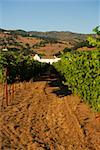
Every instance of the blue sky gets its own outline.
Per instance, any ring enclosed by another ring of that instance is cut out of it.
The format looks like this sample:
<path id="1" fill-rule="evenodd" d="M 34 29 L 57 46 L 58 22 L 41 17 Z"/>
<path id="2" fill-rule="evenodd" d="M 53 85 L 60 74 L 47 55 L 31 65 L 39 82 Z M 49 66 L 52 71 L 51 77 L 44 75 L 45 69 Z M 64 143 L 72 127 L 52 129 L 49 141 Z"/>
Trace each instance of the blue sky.
<path id="1" fill-rule="evenodd" d="M 100 24 L 100 0 L 0 0 L 0 28 L 9 29 L 23 29 L 29 31 L 33 30 L 34 31 L 69 31 L 81 33 L 91 33 L 93 28 L 98 25 Z"/>

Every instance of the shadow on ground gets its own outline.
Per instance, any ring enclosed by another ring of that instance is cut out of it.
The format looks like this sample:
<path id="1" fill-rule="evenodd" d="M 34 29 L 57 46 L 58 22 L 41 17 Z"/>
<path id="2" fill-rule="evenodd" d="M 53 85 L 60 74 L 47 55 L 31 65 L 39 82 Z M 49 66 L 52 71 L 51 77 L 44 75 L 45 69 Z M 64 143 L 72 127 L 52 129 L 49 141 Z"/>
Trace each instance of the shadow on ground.
<path id="1" fill-rule="evenodd" d="M 51 80 L 49 83 L 49 86 L 52 87 L 58 87 L 58 88 L 53 90 L 53 94 L 54 92 L 57 96 L 62 97 L 67 96 L 72 94 L 72 93 L 69 89 L 68 91 L 68 86 L 61 84 L 63 83 L 59 80 L 61 79 L 56 78 L 58 79 Z"/>
<path id="2" fill-rule="evenodd" d="M 48 82 L 48 86 L 51 87 L 55 87 L 55 89 L 51 92 L 53 93 L 60 97 L 62 97 L 67 96 L 72 94 L 71 90 L 68 89 L 68 86 L 67 86 L 63 84 L 62 83 L 61 77 L 59 76 L 58 72 L 54 71 L 55 72 L 51 71 L 53 72 L 49 71 L 45 73 L 36 79 L 37 80 L 33 82 L 42 81 L 47 81 Z"/>

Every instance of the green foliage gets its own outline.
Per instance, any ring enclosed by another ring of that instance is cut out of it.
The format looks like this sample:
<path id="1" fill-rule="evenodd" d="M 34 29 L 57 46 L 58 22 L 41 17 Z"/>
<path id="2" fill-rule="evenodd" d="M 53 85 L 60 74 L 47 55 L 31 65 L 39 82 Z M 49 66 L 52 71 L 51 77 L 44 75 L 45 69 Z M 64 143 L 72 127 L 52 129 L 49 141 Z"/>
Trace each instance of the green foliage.
<path id="1" fill-rule="evenodd" d="M 18 56 L 16 55 L 12 52 L 13 53 L 9 52 L 4 54 L 0 57 L 3 59 L 0 59 L 0 65 L 2 69 L 1 69 L 0 71 L 1 72 L 1 70 L 5 70 L 4 68 L 7 68 L 8 75 L 7 78 L 7 82 L 10 83 L 16 82 L 17 80 L 20 81 L 25 81 L 23 80 L 29 81 L 31 79 L 36 80 L 40 74 L 41 75 L 44 71 L 46 71 L 48 67 L 47 66 L 46 64 L 35 61 L 29 56 L 23 56 L 22 54 Z M 1 73 L 0 74 L 1 77 Z"/>
<path id="2" fill-rule="evenodd" d="M 90 45 L 97 47 L 99 50 L 100 48 L 100 26 L 98 26 L 92 30 L 95 32 L 96 36 L 95 38 L 94 38 L 90 36 L 86 39 L 88 40 Z"/>
<path id="3" fill-rule="evenodd" d="M 3 72 L 1 64 L 0 67 L 0 84 L 3 80 Z M 1 61 L 1 60 L 0 59 L 0 61 Z"/>
<path id="4" fill-rule="evenodd" d="M 98 35 L 100 35 L 100 26 L 98 26 L 94 28 L 93 31 Z"/>
<path id="5" fill-rule="evenodd" d="M 37 55 L 41 58 L 46 55 L 43 53 L 41 53 Z"/>
<path id="6" fill-rule="evenodd" d="M 65 48 L 64 48 L 63 52 L 66 53 L 67 52 L 71 52 L 72 50 L 73 49 L 67 47 Z"/>
<path id="7" fill-rule="evenodd" d="M 77 49 L 82 47 L 86 47 L 90 48 L 95 46 L 91 45 L 90 45 L 88 40 L 87 40 L 80 42 L 76 44 L 73 48 L 73 50 L 77 50 Z"/>
<path id="8" fill-rule="evenodd" d="M 6 64 L 6 63 L 5 59 L 1 53 L 0 54 L 0 83 L 4 81 L 4 76 L 3 75 L 4 71 L 4 67 Z"/>
<path id="9" fill-rule="evenodd" d="M 11 34 L 16 35 L 14 36 L 20 35 L 24 37 L 28 37 L 29 35 L 26 31 L 22 30 L 13 30 L 15 31 L 10 31 Z"/>
<path id="10" fill-rule="evenodd" d="M 88 103 L 97 111 L 100 111 L 100 59 L 100 51 L 96 51 L 80 52 L 76 51 L 78 52 L 69 52 L 62 56 L 62 60 L 54 64 L 54 66 L 61 75 L 64 76 L 65 80 L 65 84 L 68 85 L 69 89 L 71 89 L 73 93 L 77 94 L 80 96 Z"/>
<path id="11" fill-rule="evenodd" d="M 100 46 L 100 39 L 94 38 L 89 36 L 87 39 L 88 40 L 90 45 L 97 47 L 99 50 Z"/>

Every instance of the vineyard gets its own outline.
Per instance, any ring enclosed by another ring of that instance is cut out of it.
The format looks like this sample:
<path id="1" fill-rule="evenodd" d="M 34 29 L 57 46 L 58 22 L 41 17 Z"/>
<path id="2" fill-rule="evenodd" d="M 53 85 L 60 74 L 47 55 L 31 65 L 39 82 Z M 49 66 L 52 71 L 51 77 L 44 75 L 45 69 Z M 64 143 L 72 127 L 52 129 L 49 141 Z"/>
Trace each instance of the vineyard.
<path id="1" fill-rule="evenodd" d="M 0 59 L 0 80 L 1 82 L 5 80 L 6 77 L 8 85 L 10 83 L 11 83 L 22 81 L 29 81 L 31 78 L 33 81 L 40 76 L 45 70 L 46 72 L 47 66 L 45 63 L 41 63 L 33 60 L 35 59 L 31 58 L 33 57 L 21 55 L 18 56 L 13 53 L 8 53 L 4 54 L 1 54 Z"/>
<path id="2" fill-rule="evenodd" d="M 82 52 L 68 52 L 62 55 L 61 60 L 53 65 L 54 67 L 57 71 L 63 77 L 64 81 L 63 81 L 68 87 L 74 94 L 77 94 L 96 111 L 100 111 L 100 87 L 99 89 L 100 83 L 100 68 L 99 70 L 100 64 L 100 60 L 99 62 L 100 55 L 100 51 L 98 50 L 94 51 Z M 49 65 L 35 61 L 34 60 L 32 57 L 28 56 L 20 55 L 18 56 L 13 53 L 8 53 L 4 54 L 1 54 L 0 57 L 0 82 L 3 83 L 11 84 L 15 82 L 19 82 L 28 81 L 32 80 L 33 81 L 37 80 L 39 76 L 40 76 L 45 72 L 48 70 Z"/>
<path id="3" fill-rule="evenodd" d="M 99 139 L 100 123 L 100 116 L 98 112 L 94 112 L 83 102 L 81 100 L 77 95 L 75 97 L 67 88 L 67 86 L 65 86 L 61 83 L 61 79 L 56 71 L 53 67 L 48 66 L 45 64 L 41 64 L 35 61 L 30 57 L 19 56 L 11 55 L 2 55 L 1 59 L 2 73 L 2 79 L 3 85 L 0 84 L 0 107 L 1 107 L 0 112 L 0 135 L 1 133 L 0 148 L 1 150 L 6 149 L 10 149 L 37 150 L 41 149 L 42 150 L 56 150 L 54 149 L 61 150 L 88 150 L 93 149 L 97 150 L 100 149 Z M 67 65 L 62 66 L 62 61 L 66 61 L 66 57 L 70 61 L 70 57 L 74 55 L 68 52 L 64 58 L 64 55 L 60 63 L 62 67 L 62 70 L 65 66 L 66 73 L 71 71 L 67 70 L 71 63 L 67 64 Z M 4 99 L 1 99 L 2 94 Z M 49 69 L 51 69 L 47 72 L 45 71 Z M 57 64 L 55 64 L 57 69 Z M 32 80 L 29 82 L 30 78 Z M 82 54 L 78 54 L 79 56 Z M 47 73 L 44 75 L 45 72 Z"/>
<path id="4" fill-rule="evenodd" d="M 91 107 L 97 111 L 100 111 L 100 75 L 100 51 L 98 50 L 99 51 L 83 52 L 69 52 L 63 55 L 61 61 L 55 64 L 54 65 L 54 66 L 59 73 L 63 76 L 64 80 L 64 84 L 68 85 L 69 89 L 74 93 L 79 95 L 86 103 L 90 104 Z"/>
<path id="5" fill-rule="evenodd" d="M 1 88 L 2 93 L 0 97 L 1 101 L 1 109 L 10 104 L 12 103 L 10 102 L 14 100 L 14 94 L 18 89 L 19 87 L 16 87 L 15 89 L 15 84 L 16 86 L 19 82 L 20 83 L 19 86 L 20 86 L 21 83 L 29 82 L 30 80 L 32 81 L 36 81 L 43 73 L 47 71 L 48 67 L 48 65 L 44 63 L 41 63 L 37 61 L 33 61 L 35 60 L 31 57 L 29 56 L 24 56 L 23 54 L 19 55 L 19 56 L 12 52 L 12 53 L 6 52 L 8 53 L 1 53 L 0 58 L 0 78 Z"/>
<path id="6" fill-rule="evenodd" d="M 31 55 L 25 56 L 24 53 L 17 54 L 11 51 L 4 52 L 0 53 L 0 117 L 0 132 L 1 136 L 0 145 L 0 149 L 7 149 L 40 150 L 38 149 L 45 150 L 92 150 L 90 149 L 99 150 L 100 148 L 100 107 L 100 66 L 100 50 L 90 51 L 77 51 L 66 48 L 62 54 L 60 55 L 61 59 L 60 61 L 51 65 L 45 63 L 41 63 L 34 60 Z"/>

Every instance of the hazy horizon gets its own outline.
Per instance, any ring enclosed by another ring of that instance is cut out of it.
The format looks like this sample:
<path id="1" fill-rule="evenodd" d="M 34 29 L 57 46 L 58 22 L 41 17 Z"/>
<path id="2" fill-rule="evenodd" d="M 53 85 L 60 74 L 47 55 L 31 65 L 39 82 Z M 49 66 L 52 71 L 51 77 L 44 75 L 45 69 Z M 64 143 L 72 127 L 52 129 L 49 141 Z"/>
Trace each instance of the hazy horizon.
<path id="1" fill-rule="evenodd" d="M 27 31 L 47 32 L 53 31 L 57 31 L 78 33 L 87 34 L 92 33 L 92 29 L 100 24 L 100 10 L 99 6 L 100 2 L 99 0 L 72 0 L 71 1 L 67 0 L 53 0 L 55 1 L 49 0 L 36 0 L 38 1 L 32 0 L 20 0 L 22 1 L 16 0 L 1 0 L 0 3 L 0 28 L 7 30 L 19 30 L 19 29 Z"/>
<path id="2" fill-rule="evenodd" d="M 86 33 L 76 32 L 65 30 L 67 31 L 55 30 L 56 31 L 50 30 L 46 31 L 36 30 L 29 30 L 19 29 L 15 28 L 17 29 L 12 29 L 8 28 L 10 29 L 5 28 L 7 29 L 3 28 L 0 27 L 0 29 L 7 30 L 7 31 L 10 30 L 14 31 L 18 30 L 22 30 L 28 32 L 44 32 L 42 33 L 49 32 L 67 32 L 79 34 L 93 34 L 92 30 L 91 33 Z"/>

